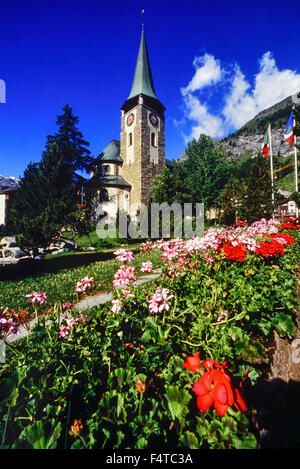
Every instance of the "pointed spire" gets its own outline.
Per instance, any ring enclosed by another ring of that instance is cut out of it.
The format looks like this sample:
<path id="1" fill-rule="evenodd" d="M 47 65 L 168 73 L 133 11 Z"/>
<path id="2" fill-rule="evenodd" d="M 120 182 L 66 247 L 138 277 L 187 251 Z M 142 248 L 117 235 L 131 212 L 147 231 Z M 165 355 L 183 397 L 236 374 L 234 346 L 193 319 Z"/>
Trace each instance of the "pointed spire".
<path id="1" fill-rule="evenodd" d="M 154 87 L 151 69 L 149 59 L 145 36 L 144 29 L 144 10 L 142 13 L 142 32 L 138 55 L 132 88 L 128 99 L 132 98 L 140 94 L 143 94 L 149 96 L 158 100 Z"/>

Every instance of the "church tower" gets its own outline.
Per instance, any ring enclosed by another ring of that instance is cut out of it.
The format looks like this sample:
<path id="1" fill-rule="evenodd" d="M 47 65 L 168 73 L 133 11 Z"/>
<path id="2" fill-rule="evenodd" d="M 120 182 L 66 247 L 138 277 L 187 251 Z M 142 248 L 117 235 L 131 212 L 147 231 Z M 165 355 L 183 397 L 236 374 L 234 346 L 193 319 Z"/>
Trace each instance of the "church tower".
<path id="1" fill-rule="evenodd" d="M 123 160 L 122 175 L 131 186 L 131 191 L 123 196 L 130 200 L 124 200 L 122 206 L 127 208 L 131 217 L 135 217 L 138 205 L 142 203 L 147 205 L 151 196 L 152 181 L 165 165 L 165 129 L 164 116 L 165 108 L 159 100 L 155 92 L 144 31 L 144 26 L 143 26 L 132 88 L 129 96 L 124 103 L 121 109 L 121 127 L 120 154 Z"/>

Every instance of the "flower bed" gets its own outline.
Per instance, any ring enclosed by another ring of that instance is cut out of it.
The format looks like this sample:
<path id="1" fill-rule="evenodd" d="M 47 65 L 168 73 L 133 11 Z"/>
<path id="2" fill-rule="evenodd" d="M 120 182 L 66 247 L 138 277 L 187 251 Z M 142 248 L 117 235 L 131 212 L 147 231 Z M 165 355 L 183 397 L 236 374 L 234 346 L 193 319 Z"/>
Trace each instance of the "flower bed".
<path id="1" fill-rule="evenodd" d="M 291 340 L 296 329 L 293 318 L 296 301 L 296 279 L 299 233 L 294 222 L 288 232 L 277 222 L 263 220 L 251 226 L 207 231 L 202 239 L 149 242 L 140 248 L 146 254 L 160 248 L 164 264 L 163 275 L 153 284 L 133 289 L 132 283 L 139 269 L 132 266 L 132 255 L 119 251 L 119 270 L 115 273 L 113 302 L 90 310 L 86 315 L 66 311 L 66 319 L 58 324 L 60 309 L 53 313 L 49 324 L 41 318 L 28 342 L 22 341 L 7 347 L 7 363 L 1 368 L 0 423 L 3 446 L 11 448 L 137 448 L 256 448 L 258 439 L 255 403 L 251 397 L 251 390 L 259 380 L 265 380 L 269 364 L 267 345 L 274 329 L 283 337 Z M 150 269 L 148 262 L 142 269 Z"/>
<path id="2" fill-rule="evenodd" d="M 97 291 L 107 291 L 111 289 L 112 282 L 115 272 L 118 268 L 119 264 L 116 260 L 108 260 L 94 262 L 87 266 L 76 267 L 71 269 L 62 269 L 54 275 L 49 273 L 36 275 L 22 280 L 6 280 L 1 282 L 0 299 L 0 307 L 8 307 L 10 310 L 19 311 L 27 309 L 33 318 L 34 316 L 34 304 L 32 308 L 25 295 L 38 291 L 46 292 L 47 298 L 47 302 L 44 308 L 39 308 L 39 313 L 46 312 L 48 308 L 52 307 L 59 302 L 73 302 L 77 300 L 77 295 L 74 295 L 74 287 L 76 283 L 86 277 L 93 278 L 96 283 L 101 286 Z M 139 268 L 141 263 L 148 260 L 145 254 L 135 256 L 134 261 L 135 268 Z M 152 251 L 151 258 L 155 268 L 159 267 L 161 263 L 158 252 Z M 94 293 L 94 289 L 84 292 L 77 292 L 87 294 Z"/>

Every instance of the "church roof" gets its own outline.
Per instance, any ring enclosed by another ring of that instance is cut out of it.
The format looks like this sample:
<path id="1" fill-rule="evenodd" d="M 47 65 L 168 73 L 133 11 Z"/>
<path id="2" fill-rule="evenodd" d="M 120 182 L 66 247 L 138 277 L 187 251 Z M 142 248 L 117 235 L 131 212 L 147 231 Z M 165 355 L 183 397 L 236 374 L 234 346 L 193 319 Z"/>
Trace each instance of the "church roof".
<path id="1" fill-rule="evenodd" d="M 102 183 L 104 187 L 114 187 L 130 189 L 131 188 L 131 184 L 130 184 L 125 180 L 123 176 L 119 175 L 107 175 L 100 178 Z"/>
<path id="2" fill-rule="evenodd" d="M 128 100 L 140 94 L 142 94 L 154 98 L 158 100 L 154 87 L 151 69 L 149 59 L 145 36 L 144 27 L 143 27 L 136 66 L 132 88 Z"/>
<path id="3" fill-rule="evenodd" d="M 165 165 L 169 168 L 171 169 L 174 168 L 175 165 L 174 160 L 171 160 L 165 159 Z"/>
<path id="4" fill-rule="evenodd" d="M 99 155 L 97 159 L 100 162 L 123 163 L 123 160 L 120 155 L 120 141 L 113 139 L 104 149 Z"/>
<path id="5" fill-rule="evenodd" d="M 131 188 L 131 184 L 130 184 L 125 180 L 123 176 L 119 175 L 106 175 L 104 176 L 95 176 L 90 179 L 87 183 L 88 186 L 101 187 L 114 187 L 122 189 L 129 189 Z"/>

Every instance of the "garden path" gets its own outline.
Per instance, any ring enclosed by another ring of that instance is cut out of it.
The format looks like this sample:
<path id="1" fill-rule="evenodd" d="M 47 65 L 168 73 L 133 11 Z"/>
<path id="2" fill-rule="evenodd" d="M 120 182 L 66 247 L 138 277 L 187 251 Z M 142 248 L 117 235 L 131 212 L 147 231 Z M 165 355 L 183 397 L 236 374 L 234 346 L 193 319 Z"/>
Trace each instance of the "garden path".
<path id="1" fill-rule="evenodd" d="M 79 311 L 85 311 L 94 307 L 98 305 L 106 303 L 112 299 L 112 292 L 103 292 L 95 295 L 89 296 L 83 299 L 75 305 L 74 305 L 73 309 Z M 134 282 L 134 286 L 138 286 L 149 282 L 154 280 L 159 277 L 160 273 L 160 269 L 154 271 L 150 274 L 142 276 Z M 6 339 L 7 343 L 11 343 L 15 341 L 26 337 L 28 332 L 24 326 L 19 326 L 19 333 L 16 335 L 10 334 Z M 35 317 L 28 325 L 29 333 L 31 332 L 33 328 L 37 321 Z M 61 321 L 65 316 L 65 314 L 61 315 Z"/>
<path id="2" fill-rule="evenodd" d="M 112 299 L 112 292 L 109 292 L 105 293 L 100 293 L 96 295 L 89 296 L 85 298 L 75 305 L 73 309 L 82 311 L 87 310 L 91 308 L 100 304 L 103 304 Z M 145 275 L 134 282 L 134 285 L 137 286 L 141 285 L 141 284 L 149 282 L 157 278 L 160 274 L 161 273 L 157 270 L 152 274 Z"/>

